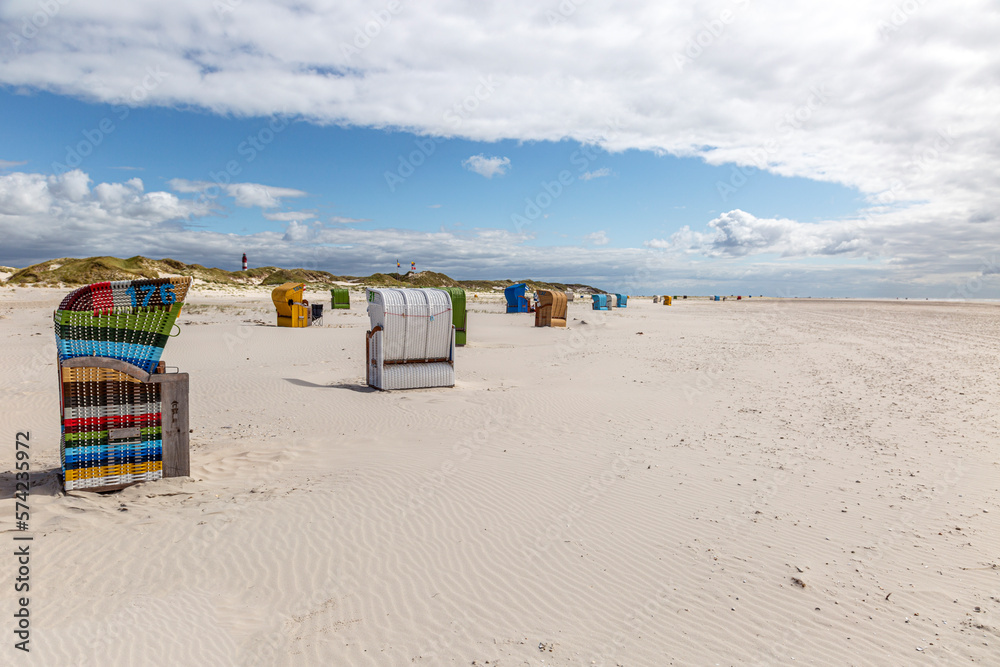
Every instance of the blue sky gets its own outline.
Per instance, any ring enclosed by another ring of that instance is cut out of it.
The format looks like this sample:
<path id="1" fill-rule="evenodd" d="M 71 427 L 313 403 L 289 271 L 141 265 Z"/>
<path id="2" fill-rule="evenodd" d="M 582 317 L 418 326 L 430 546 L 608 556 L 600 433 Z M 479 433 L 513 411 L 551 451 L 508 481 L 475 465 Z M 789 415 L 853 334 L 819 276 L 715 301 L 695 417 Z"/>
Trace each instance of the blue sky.
<path id="1" fill-rule="evenodd" d="M 397 259 L 461 278 L 548 278 L 634 291 L 742 292 L 822 296 L 996 296 L 996 143 L 989 140 L 997 95 L 996 50 L 981 34 L 922 4 L 902 13 L 891 3 L 849 3 L 796 19 L 780 2 L 630 3 L 630 11 L 593 3 L 409 4 L 304 2 L 295 11 L 279 0 L 208 7 L 182 1 L 175 16 L 150 23 L 156 3 L 136 2 L 126 14 L 89 1 L 59 4 L 37 32 L 22 29 L 33 3 L 15 0 L 0 10 L 0 232 L 4 232 L 0 263 L 18 266 L 58 256 L 145 254 L 232 268 L 245 249 L 254 265 L 306 266 L 348 275 L 392 270 Z M 1000 23 L 996 9 L 983 2 L 979 27 Z"/>
<path id="2" fill-rule="evenodd" d="M 732 192 L 717 185 L 731 181 L 733 165 L 711 166 L 699 158 L 683 158 L 634 150 L 613 153 L 572 140 L 483 142 L 425 137 L 399 131 L 323 126 L 288 117 L 230 118 L 192 110 L 136 108 L 90 103 L 46 93 L 6 91 L 0 93 L 3 122 L 0 135 L 6 158 L 25 162 L 21 169 L 46 173 L 81 168 L 96 182 L 116 182 L 133 175 L 143 179 L 147 189 L 170 189 L 170 180 L 252 182 L 306 191 L 305 195 L 288 199 L 280 209 L 312 212 L 319 222 L 334 217 L 364 220 L 363 228 L 405 227 L 423 231 L 454 227 L 504 227 L 545 190 L 544 184 L 558 184 L 561 171 L 573 177 L 531 227 L 534 245 L 581 243 L 586 235 L 605 231 L 611 247 L 630 247 L 656 236 L 670 235 L 683 225 L 701 225 L 721 211 L 739 207 L 764 216 L 812 221 L 854 215 L 862 203 L 858 192 L 844 186 L 750 170 L 744 186 Z M 232 206 L 232 198 L 224 197 L 224 209 L 198 222 L 220 232 L 244 234 L 284 228 L 281 223 L 263 218 L 261 209 Z M 487 178 L 462 166 L 464 160 L 476 155 L 508 157 L 510 164 L 503 174 Z"/>

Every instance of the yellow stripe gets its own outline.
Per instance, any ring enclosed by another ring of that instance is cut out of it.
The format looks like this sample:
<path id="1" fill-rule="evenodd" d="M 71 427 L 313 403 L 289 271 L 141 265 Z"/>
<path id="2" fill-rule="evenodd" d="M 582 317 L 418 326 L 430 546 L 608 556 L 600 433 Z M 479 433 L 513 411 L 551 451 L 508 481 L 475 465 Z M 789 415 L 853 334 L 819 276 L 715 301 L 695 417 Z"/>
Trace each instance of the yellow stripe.
<path id="1" fill-rule="evenodd" d="M 139 383 L 141 381 L 129 375 L 113 369 L 92 367 L 62 367 L 62 382 L 108 382 L 110 381 L 121 382 L 125 381 L 135 383 Z"/>
<path id="2" fill-rule="evenodd" d="M 112 465 L 106 466 L 74 469 L 66 471 L 65 475 L 66 481 L 74 481 L 97 478 L 124 475 L 138 475 L 153 472 L 162 471 L 162 461 L 150 461 L 152 462 Z"/>

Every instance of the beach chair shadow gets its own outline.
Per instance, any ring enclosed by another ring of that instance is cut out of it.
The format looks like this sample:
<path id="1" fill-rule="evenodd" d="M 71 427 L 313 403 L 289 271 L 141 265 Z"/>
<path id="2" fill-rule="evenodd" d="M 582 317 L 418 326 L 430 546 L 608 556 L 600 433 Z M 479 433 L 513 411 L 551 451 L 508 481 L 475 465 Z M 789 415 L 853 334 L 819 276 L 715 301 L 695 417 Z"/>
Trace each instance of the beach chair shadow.
<path id="1" fill-rule="evenodd" d="M 60 481 L 61 467 L 54 467 L 45 469 L 34 469 L 30 473 L 29 506 L 31 495 L 59 496 L 63 491 Z M 15 492 L 23 490 L 23 487 L 18 488 L 18 482 L 24 483 L 16 478 L 16 471 L 5 471 L 0 474 L 0 497 L 7 498 L 14 497 Z"/>
<path id="2" fill-rule="evenodd" d="M 294 385 L 299 386 L 312 388 L 337 389 L 347 389 L 363 393 L 373 393 L 379 390 L 361 383 L 349 383 L 345 382 L 333 384 L 318 384 L 296 378 L 284 378 L 284 380 Z"/>

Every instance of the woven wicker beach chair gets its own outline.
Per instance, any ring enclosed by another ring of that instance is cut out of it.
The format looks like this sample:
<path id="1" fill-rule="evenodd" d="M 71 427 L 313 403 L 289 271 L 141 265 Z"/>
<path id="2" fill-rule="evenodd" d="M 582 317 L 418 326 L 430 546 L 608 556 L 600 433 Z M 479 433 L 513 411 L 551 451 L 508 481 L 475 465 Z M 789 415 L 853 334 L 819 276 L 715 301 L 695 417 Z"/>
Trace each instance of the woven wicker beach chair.
<path id="1" fill-rule="evenodd" d="M 453 322 L 451 296 L 447 291 L 431 288 L 408 289 L 386 288 L 370 288 L 366 291 L 371 328 L 366 335 L 366 372 L 368 385 L 383 390 L 455 386 L 454 362 L 455 330 Z"/>
<path id="2" fill-rule="evenodd" d="M 173 328 L 192 279 L 177 278 L 96 283 L 76 290 L 65 297 L 54 314 L 60 388 L 62 474 L 65 489 L 113 490 L 144 481 L 189 474 L 188 443 L 188 375 L 184 373 L 164 373 L 160 357 Z"/>
<path id="3" fill-rule="evenodd" d="M 593 301 L 592 310 L 612 310 L 609 302 L 609 298 L 607 294 L 592 294 L 591 297 Z"/>
<path id="4" fill-rule="evenodd" d="M 538 298 L 538 306 L 535 313 L 535 327 L 566 327 L 566 322 L 567 302 L 565 293 L 561 292 L 546 290 L 540 290 L 537 292 Z"/>
<path id="5" fill-rule="evenodd" d="M 614 294 L 615 300 L 615 307 L 619 308 L 623 308 L 627 307 L 627 302 L 628 298 L 627 295 L 617 293 Z"/>

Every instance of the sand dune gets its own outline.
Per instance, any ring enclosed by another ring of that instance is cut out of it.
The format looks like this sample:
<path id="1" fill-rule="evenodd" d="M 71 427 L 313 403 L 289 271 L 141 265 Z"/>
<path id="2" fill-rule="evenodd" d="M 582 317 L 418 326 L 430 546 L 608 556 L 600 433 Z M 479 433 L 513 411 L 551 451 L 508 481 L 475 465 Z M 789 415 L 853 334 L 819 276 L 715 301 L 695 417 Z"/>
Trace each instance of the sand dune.
<path id="1" fill-rule="evenodd" d="M 495 297 L 470 300 L 469 346 L 458 349 L 456 388 L 379 393 L 363 386 L 365 310 L 327 312 L 323 328 L 277 330 L 266 291 L 193 292 L 163 359 L 191 374 L 192 477 L 142 484 L 114 494 L 60 493 L 57 482 L 59 429 L 51 314 L 65 290 L 0 288 L 3 431 L 0 528 L 13 537 L 13 434 L 32 431 L 32 661 L 48 665 L 772 665 L 998 664 L 1000 658 L 1000 561 L 997 379 L 1000 308 L 991 305 L 823 301 L 678 301 L 671 308 L 632 298 L 627 309 L 598 314 L 580 299 L 569 305 L 569 329 L 533 329 L 531 314 L 505 315 Z"/>

